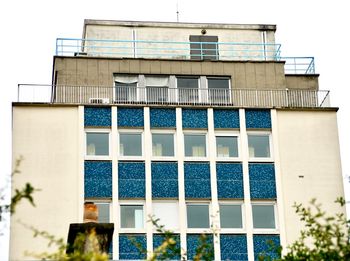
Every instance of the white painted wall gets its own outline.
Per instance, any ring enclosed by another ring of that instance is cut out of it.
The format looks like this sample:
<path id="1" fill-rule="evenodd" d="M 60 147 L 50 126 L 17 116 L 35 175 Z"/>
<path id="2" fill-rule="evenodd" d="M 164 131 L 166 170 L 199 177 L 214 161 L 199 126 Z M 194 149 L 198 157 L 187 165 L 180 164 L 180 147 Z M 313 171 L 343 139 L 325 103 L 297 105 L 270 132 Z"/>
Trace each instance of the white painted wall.
<path id="1" fill-rule="evenodd" d="M 337 197 L 344 196 L 341 171 L 340 156 L 338 133 L 336 111 L 315 111 L 277 110 L 277 118 L 280 170 L 282 188 L 284 211 L 284 219 L 287 245 L 293 242 L 298 238 L 302 224 L 295 213 L 295 209 L 292 206 L 294 202 L 308 204 L 312 198 L 315 198 L 321 203 L 323 208 L 327 213 L 332 214 L 341 212 L 345 213 L 345 209 L 338 206 L 334 202 Z"/>
<path id="2" fill-rule="evenodd" d="M 36 208 L 24 201 L 19 204 L 15 214 L 11 217 L 10 260 L 24 260 L 33 258 L 24 255 L 25 251 L 40 253 L 49 250 L 47 246 L 48 240 L 37 238 L 33 239 L 33 232 L 19 223 L 20 222 L 38 229 L 49 232 L 57 237 L 62 237 L 66 240 L 70 223 L 80 222 L 79 212 L 84 207 L 79 204 L 79 198 L 84 196 L 77 193 L 79 178 L 84 173 L 79 173 L 78 122 L 78 107 L 20 106 L 13 106 L 13 158 L 16 159 L 22 155 L 24 159 L 19 168 L 22 172 L 14 177 L 13 188 L 22 188 L 26 182 L 30 182 L 35 188 L 41 190 L 33 194 Z"/>

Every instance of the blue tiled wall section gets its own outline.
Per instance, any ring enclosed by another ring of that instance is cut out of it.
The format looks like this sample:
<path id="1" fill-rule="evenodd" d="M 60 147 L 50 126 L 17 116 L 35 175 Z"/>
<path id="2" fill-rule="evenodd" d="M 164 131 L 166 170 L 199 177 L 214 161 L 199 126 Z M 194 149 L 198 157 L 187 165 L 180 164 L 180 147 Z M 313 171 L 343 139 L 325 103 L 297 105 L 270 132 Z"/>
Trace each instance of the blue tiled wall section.
<path id="1" fill-rule="evenodd" d="M 192 128 L 196 128 L 207 129 L 208 125 L 207 118 L 207 110 L 205 109 L 189 109 L 183 108 L 182 111 L 182 124 L 184 129 Z"/>
<path id="2" fill-rule="evenodd" d="M 150 111 L 150 124 L 151 128 L 175 128 L 176 126 L 176 113 L 175 109 L 161 108 L 151 108 Z"/>
<path id="3" fill-rule="evenodd" d="M 209 163 L 191 163 L 187 162 L 184 164 L 185 186 L 185 195 L 186 199 L 195 198 L 211 198 L 210 173 L 210 168 Z"/>
<path id="4" fill-rule="evenodd" d="M 243 172 L 241 163 L 217 163 L 216 166 L 217 179 L 218 199 L 240 199 L 244 198 L 243 183 Z"/>
<path id="5" fill-rule="evenodd" d="M 152 182 L 152 198 L 178 198 L 178 164 L 175 162 L 151 162 Z"/>
<path id="6" fill-rule="evenodd" d="M 253 235 L 254 255 L 255 260 L 258 260 L 259 255 L 264 255 L 265 257 L 270 256 L 272 261 L 273 260 L 280 257 L 272 250 L 271 243 L 276 247 L 280 245 L 280 239 L 279 235 Z"/>
<path id="7" fill-rule="evenodd" d="M 111 107 L 85 107 L 84 110 L 84 126 L 87 127 L 110 127 L 111 125 Z"/>
<path id="8" fill-rule="evenodd" d="M 261 129 L 259 128 L 266 129 L 270 129 L 271 127 L 271 117 L 270 110 L 252 109 L 247 109 L 246 111 L 245 109 L 246 128 L 249 129 Z"/>
<path id="9" fill-rule="evenodd" d="M 187 234 L 187 260 L 193 260 L 194 257 L 196 253 L 196 249 L 201 242 L 200 241 L 200 235 L 196 234 Z M 209 234 L 206 234 L 206 242 L 211 245 L 213 246 L 213 236 Z M 213 258 L 212 260 L 214 260 L 214 249 L 213 247 L 206 252 L 205 253 L 206 255 L 211 254 Z"/>
<path id="10" fill-rule="evenodd" d="M 119 237 L 119 260 L 143 260 L 147 257 L 145 253 L 140 253 L 140 252 L 137 247 L 133 244 L 132 240 L 133 240 L 141 245 L 143 249 L 146 249 L 146 244 L 147 246 L 146 239 L 146 235 L 141 234 L 133 234 L 127 235 L 122 233 Z"/>
<path id="11" fill-rule="evenodd" d="M 145 198 L 145 166 L 144 162 L 119 162 L 118 167 L 118 175 L 119 179 L 118 180 L 119 198 Z"/>
<path id="12" fill-rule="evenodd" d="M 240 110 L 226 109 L 214 109 L 214 127 L 217 129 L 237 128 L 240 128 L 239 111 Z"/>
<path id="13" fill-rule="evenodd" d="M 144 125 L 144 113 L 143 108 L 130 108 L 118 107 L 117 112 L 117 121 L 118 127 L 143 127 Z"/>
<path id="14" fill-rule="evenodd" d="M 84 166 L 84 184 L 85 198 L 95 197 L 99 197 L 108 198 L 112 197 L 112 163 L 109 161 L 85 161 Z"/>
<path id="15" fill-rule="evenodd" d="M 180 236 L 179 234 L 176 234 L 172 235 L 172 238 L 175 239 L 176 243 L 174 251 L 170 251 L 168 248 L 167 255 L 167 260 L 180 260 L 181 258 L 181 249 L 180 240 Z M 155 249 L 159 247 L 163 243 L 165 239 L 164 235 L 158 234 L 154 234 L 153 237 L 153 249 Z"/>
<path id="16" fill-rule="evenodd" d="M 220 237 L 221 260 L 248 260 L 247 247 L 247 242 L 246 235 L 221 234 Z"/>
<path id="17" fill-rule="evenodd" d="M 274 164 L 266 163 L 249 163 L 249 173 L 250 189 L 251 199 L 275 199 L 276 197 L 275 171 Z"/>

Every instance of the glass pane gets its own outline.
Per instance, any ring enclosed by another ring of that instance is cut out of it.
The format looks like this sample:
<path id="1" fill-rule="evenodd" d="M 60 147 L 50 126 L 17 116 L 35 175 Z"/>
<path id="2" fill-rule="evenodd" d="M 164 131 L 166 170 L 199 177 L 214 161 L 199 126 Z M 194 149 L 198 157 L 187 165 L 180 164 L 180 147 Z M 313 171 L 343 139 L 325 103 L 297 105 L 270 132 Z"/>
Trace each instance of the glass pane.
<path id="1" fill-rule="evenodd" d="M 136 99 L 137 83 L 124 83 L 116 82 L 116 90 L 115 88 L 116 93 L 115 98 L 116 96 L 116 101 L 135 101 Z"/>
<path id="2" fill-rule="evenodd" d="M 155 156 L 174 156 L 174 139 L 173 134 L 152 134 L 152 155 Z"/>
<path id="3" fill-rule="evenodd" d="M 216 143 L 217 153 L 217 157 L 238 157 L 238 146 L 237 137 L 229 137 L 223 136 L 221 137 L 216 137 Z"/>
<path id="4" fill-rule="evenodd" d="M 207 205 L 187 205 L 187 222 L 188 228 L 209 228 L 209 206 Z"/>
<path id="5" fill-rule="evenodd" d="M 98 222 L 101 223 L 109 223 L 110 221 L 109 216 L 110 218 L 110 204 L 108 203 L 96 203 L 98 210 Z"/>
<path id="6" fill-rule="evenodd" d="M 185 156 L 190 157 L 205 157 L 206 155 L 206 139 L 205 135 L 194 135 L 186 134 L 184 135 L 185 149 Z"/>
<path id="7" fill-rule="evenodd" d="M 120 136 L 120 155 L 123 156 L 142 156 L 141 135 L 142 134 L 131 134 L 121 133 Z"/>
<path id="8" fill-rule="evenodd" d="M 242 228 L 242 218 L 241 205 L 220 205 L 220 220 L 221 228 Z"/>
<path id="9" fill-rule="evenodd" d="M 254 205 L 252 206 L 253 214 L 253 227 L 256 228 L 271 228 L 271 229 L 275 228 L 274 205 Z"/>
<path id="10" fill-rule="evenodd" d="M 212 88 L 229 89 L 229 79 L 212 78 L 208 78 L 208 87 L 209 89 Z"/>
<path id="11" fill-rule="evenodd" d="M 121 219 L 120 224 L 121 222 L 121 228 L 143 228 L 143 206 L 137 205 L 122 205 L 120 208 L 120 213 Z"/>
<path id="12" fill-rule="evenodd" d="M 93 155 L 104 156 L 109 155 L 109 134 L 107 133 L 88 133 L 86 134 L 87 140 L 87 144 L 86 148 L 87 148 L 86 154 L 89 155 Z"/>
<path id="13" fill-rule="evenodd" d="M 269 135 L 248 135 L 249 155 L 251 157 L 270 157 L 270 156 Z"/>
<path id="14" fill-rule="evenodd" d="M 177 85 L 179 96 L 179 101 L 182 102 L 193 102 L 198 101 L 199 97 L 198 96 L 198 78 L 177 78 Z"/>

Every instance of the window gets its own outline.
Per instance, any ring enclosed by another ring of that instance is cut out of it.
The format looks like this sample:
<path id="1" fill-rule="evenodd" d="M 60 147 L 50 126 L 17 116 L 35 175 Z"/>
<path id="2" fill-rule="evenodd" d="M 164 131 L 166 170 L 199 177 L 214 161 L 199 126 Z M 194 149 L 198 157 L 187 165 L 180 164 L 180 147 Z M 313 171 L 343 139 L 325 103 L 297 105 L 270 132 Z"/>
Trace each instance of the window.
<path id="1" fill-rule="evenodd" d="M 185 150 L 185 156 L 188 157 L 206 157 L 206 135 L 204 134 L 185 134 L 184 136 Z"/>
<path id="2" fill-rule="evenodd" d="M 110 223 L 110 203 L 104 202 L 96 202 L 95 204 L 97 205 L 98 211 L 98 223 Z"/>
<path id="3" fill-rule="evenodd" d="M 109 133 L 95 132 L 90 132 L 86 133 L 86 155 L 93 156 L 108 156 L 109 154 Z"/>
<path id="4" fill-rule="evenodd" d="M 191 35 L 189 39 L 190 39 L 190 51 L 191 59 L 194 60 L 218 60 L 219 56 L 218 49 L 218 37 L 216 36 L 200 35 Z"/>
<path id="5" fill-rule="evenodd" d="M 117 75 L 113 78 L 115 78 L 115 100 L 118 101 L 135 101 L 137 97 L 137 90 L 138 76 L 136 75 Z"/>
<path id="6" fill-rule="evenodd" d="M 174 156 L 174 136 L 173 134 L 153 133 L 152 136 L 152 155 L 155 156 L 163 156 L 163 157 L 167 156 L 169 157 Z"/>
<path id="7" fill-rule="evenodd" d="M 242 221 L 242 214 L 241 205 L 221 204 L 220 205 L 220 222 L 221 228 L 243 228 Z"/>
<path id="8" fill-rule="evenodd" d="M 121 205 L 120 208 L 120 222 L 121 228 L 142 228 L 144 227 L 143 206 L 144 205 Z"/>
<path id="9" fill-rule="evenodd" d="M 219 103 L 226 103 L 230 101 L 230 95 L 229 78 L 208 78 L 207 80 L 208 84 L 209 100 L 210 102 Z"/>
<path id="10" fill-rule="evenodd" d="M 120 156 L 142 156 L 142 138 L 141 133 L 120 133 Z"/>
<path id="11" fill-rule="evenodd" d="M 179 216 L 178 203 L 174 202 L 153 202 L 153 214 L 157 220 L 158 218 L 159 220 L 159 225 L 164 225 L 165 229 L 169 229 L 173 230 L 179 228 Z"/>
<path id="12" fill-rule="evenodd" d="M 252 158 L 269 158 L 270 156 L 270 143 L 269 134 L 261 134 L 257 135 L 253 134 L 248 134 L 248 136 L 249 156 Z"/>
<path id="13" fill-rule="evenodd" d="M 253 219 L 253 227 L 257 229 L 274 229 L 276 228 L 275 221 L 274 205 L 272 204 L 254 204 L 252 205 Z"/>
<path id="14" fill-rule="evenodd" d="M 169 77 L 167 76 L 146 76 L 146 87 L 147 101 L 150 102 L 166 102 L 168 101 L 168 97 Z"/>
<path id="15" fill-rule="evenodd" d="M 209 205 L 207 204 L 188 204 L 187 207 L 187 227 L 190 228 L 209 228 Z"/>
<path id="16" fill-rule="evenodd" d="M 222 158 L 231 157 L 238 157 L 238 139 L 237 137 L 227 136 L 217 136 L 216 139 L 216 145 L 217 153 L 217 157 L 224 157 Z"/>
<path id="17" fill-rule="evenodd" d="M 177 77 L 177 86 L 178 90 L 179 102 L 196 102 L 199 100 L 198 91 L 198 86 L 199 79 L 198 77 L 194 78 L 186 77 Z"/>

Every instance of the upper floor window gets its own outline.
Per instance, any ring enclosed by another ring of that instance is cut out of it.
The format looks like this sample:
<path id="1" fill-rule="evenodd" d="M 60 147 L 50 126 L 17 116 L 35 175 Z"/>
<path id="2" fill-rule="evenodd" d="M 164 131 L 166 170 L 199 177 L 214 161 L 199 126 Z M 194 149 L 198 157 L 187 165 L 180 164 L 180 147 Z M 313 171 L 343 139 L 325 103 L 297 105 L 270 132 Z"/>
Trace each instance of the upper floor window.
<path id="1" fill-rule="evenodd" d="M 252 205 L 253 221 L 253 225 L 254 229 L 274 229 L 276 228 L 275 215 L 275 205 L 271 203 L 270 204 L 266 203 L 254 203 Z"/>
<path id="2" fill-rule="evenodd" d="M 199 83 L 199 78 L 197 77 L 177 77 L 177 85 L 179 101 L 182 102 L 195 102 L 199 100 L 199 95 L 198 91 Z"/>
<path id="3" fill-rule="evenodd" d="M 216 136 L 216 143 L 217 157 L 221 158 L 238 157 L 238 137 L 236 136 Z"/>
<path id="4" fill-rule="evenodd" d="M 117 75 L 114 77 L 115 83 L 115 100 L 118 101 L 135 101 L 137 98 L 137 92 L 138 76 L 136 75 Z"/>
<path id="5" fill-rule="evenodd" d="M 242 212 L 241 205 L 239 204 L 220 204 L 219 209 L 220 207 L 220 227 L 223 228 L 237 228 L 235 229 L 243 228 L 242 219 Z"/>
<path id="6" fill-rule="evenodd" d="M 143 205 L 121 205 L 120 208 L 120 224 L 121 228 L 133 228 L 140 229 L 144 227 L 144 222 Z"/>
<path id="7" fill-rule="evenodd" d="M 86 135 L 86 155 L 91 156 L 108 156 L 109 154 L 109 133 L 101 132 L 87 132 Z"/>
<path id="8" fill-rule="evenodd" d="M 230 83 L 229 78 L 208 78 L 207 81 L 208 87 L 209 101 L 216 103 L 225 103 L 230 101 Z"/>
<path id="9" fill-rule="evenodd" d="M 249 158 L 269 158 L 271 157 L 270 146 L 270 135 L 268 134 L 248 134 Z"/>
<path id="10" fill-rule="evenodd" d="M 146 93 L 147 101 L 150 102 L 167 102 L 169 99 L 168 95 L 169 81 L 169 76 L 147 76 L 145 77 L 146 83 Z"/>
<path id="11" fill-rule="evenodd" d="M 190 51 L 191 59 L 194 60 L 218 60 L 219 58 L 218 45 L 218 37 L 216 36 L 202 35 L 192 35 L 189 37 L 190 43 Z"/>
<path id="12" fill-rule="evenodd" d="M 184 134 L 185 152 L 185 157 L 206 157 L 206 135 L 204 134 Z"/>
<path id="13" fill-rule="evenodd" d="M 119 134 L 120 140 L 120 156 L 142 156 L 142 134 L 140 133 L 121 133 Z"/>
<path id="14" fill-rule="evenodd" d="M 163 157 L 170 157 L 174 156 L 174 135 L 170 133 L 153 133 L 152 136 L 152 155 L 156 157 L 158 156 Z"/>
<path id="15" fill-rule="evenodd" d="M 207 204 L 187 204 L 187 227 L 190 228 L 208 228 L 210 227 L 209 220 L 209 205 Z"/>

